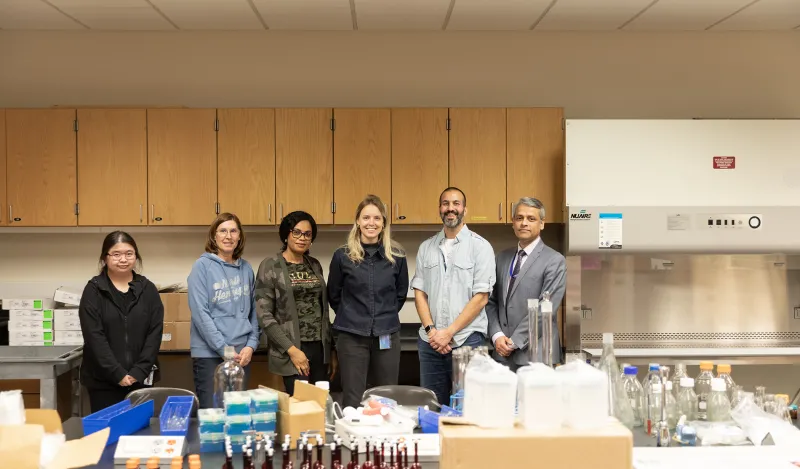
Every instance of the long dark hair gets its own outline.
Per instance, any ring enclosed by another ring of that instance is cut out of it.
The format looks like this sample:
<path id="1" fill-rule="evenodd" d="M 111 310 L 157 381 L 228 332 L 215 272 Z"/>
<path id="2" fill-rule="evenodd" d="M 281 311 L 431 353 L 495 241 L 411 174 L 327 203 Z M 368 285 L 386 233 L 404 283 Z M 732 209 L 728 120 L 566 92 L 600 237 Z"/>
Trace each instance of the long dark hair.
<path id="1" fill-rule="evenodd" d="M 133 269 L 137 274 L 140 271 L 143 263 L 136 243 L 132 236 L 126 232 L 122 231 L 115 231 L 108 234 L 104 239 L 99 259 L 100 268 L 101 272 L 105 272 L 107 269 L 106 257 L 108 256 L 109 252 L 116 244 L 123 243 L 131 245 L 134 249 L 136 260 L 136 264 Z"/>

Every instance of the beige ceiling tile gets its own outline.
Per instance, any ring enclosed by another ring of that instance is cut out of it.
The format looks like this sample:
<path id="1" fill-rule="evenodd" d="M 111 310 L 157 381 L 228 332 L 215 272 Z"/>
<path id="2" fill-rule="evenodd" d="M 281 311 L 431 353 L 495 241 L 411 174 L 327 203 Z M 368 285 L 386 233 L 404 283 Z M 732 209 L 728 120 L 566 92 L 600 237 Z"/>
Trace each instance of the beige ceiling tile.
<path id="1" fill-rule="evenodd" d="M 723 30 L 788 30 L 800 25 L 800 0 L 761 0 L 713 27 L 712 31 Z"/>
<path id="2" fill-rule="evenodd" d="M 653 0 L 558 0 L 534 30 L 613 30 L 617 29 L 651 4 Z"/>
<path id="3" fill-rule="evenodd" d="M 358 30 L 370 30 L 374 29 L 389 30 L 438 30 L 442 28 L 451 0 L 355 0 Z"/>
<path id="4" fill-rule="evenodd" d="M 257 16 L 246 0 L 150 0 L 157 8 L 182 30 L 253 30 L 264 29 Z"/>
<path id="5" fill-rule="evenodd" d="M 527 30 L 537 21 L 553 0 L 456 0 L 450 19 L 447 25 L 447 30 Z"/>
<path id="6" fill-rule="evenodd" d="M 48 0 L 55 6 L 94 30 L 170 30 L 175 28 L 144 0 Z"/>
<path id="7" fill-rule="evenodd" d="M 8 30 L 73 30 L 85 28 L 46 3 L 36 0 L 0 0 L 0 28 Z"/>
<path id="8" fill-rule="evenodd" d="M 254 3 L 271 30 L 352 30 L 352 20 L 349 0 L 254 0 Z"/>
<path id="9" fill-rule="evenodd" d="M 724 18 L 734 13 L 752 2 L 753 0 L 660 0 L 637 18 L 625 26 L 624 30 L 673 30 L 678 31 L 703 30 Z"/>

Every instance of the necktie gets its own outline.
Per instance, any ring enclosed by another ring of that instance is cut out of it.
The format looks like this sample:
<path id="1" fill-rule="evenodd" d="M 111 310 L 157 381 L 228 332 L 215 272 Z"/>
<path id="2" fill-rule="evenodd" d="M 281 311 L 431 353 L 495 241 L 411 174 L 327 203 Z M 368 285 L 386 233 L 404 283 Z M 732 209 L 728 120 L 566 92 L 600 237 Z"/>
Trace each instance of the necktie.
<path id="1" fill-rule="evenodd" d="M 520 250 L 518 253 L 509 284 L 508 289 L 506 301 L 507 304 L 515 282 L 515 280 L 519 273 L 520 272 L 522 260 L 527 254 L 524 250 Z"/>

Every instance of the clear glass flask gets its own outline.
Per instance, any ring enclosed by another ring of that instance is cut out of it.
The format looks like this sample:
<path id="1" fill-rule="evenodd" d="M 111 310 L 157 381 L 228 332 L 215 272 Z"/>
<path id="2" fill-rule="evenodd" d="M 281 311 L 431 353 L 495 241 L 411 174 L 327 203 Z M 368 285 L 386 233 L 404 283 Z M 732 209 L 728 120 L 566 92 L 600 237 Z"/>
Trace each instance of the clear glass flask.
<path id="1" fill-rule="evenodd" d="M 677 399 L 681 390 L 681 378 L 688 377 L 686 365 L 687 364 L 679 363 L 675 365 L 675 372 L 671 379 L 670 379 L 672 383 L 673 393 L 677 401 Z"/>
<path id="2" fill-rule="evenodd" d="M 637 374 L 638 370 L 636 366 L 624 366 L 624 374 L 622 380 L 623 387 L 632 407 L 634 418 L 634 427 L 643 426 L 646 413 L 644 409 L 644 394 L 641 384 L 637 379 Z"/>
<path id="3" fill-rule="evenodd" d="M 661 397 L 660 395 L 661 387 L 660 366 L 656 363 L 650 363 L 648 373 L 642 382 L 645 400 L 644 405 L 645 416 L 643 415 L 646 435 L 655 436 L 654 430 L 660 418 L 661 413 L 660 410 Z"/>
<path id="4" fill-rule="evenodd" d="M 614 416 L 624 425 L 629 428 L 633 428 L 635 423 L 634 412 L 624 387 L 619 373 L 619 369 L 614 352 L 613 345 L 613 333 L 603 333 L 603 349 L 598 368 L 605 373 L 609 381 L 609 414 Z"/>
<path id="5" fill-rule="evenodd" d="M 245 375 L 244 368 L 239 365 L 235 360 L 235 350 L 233 346 L 226 346 L 224 350 L 224 361 L 216 367 L 214 378 L 214 408 L 224 408 L 224 392 L 244 391 L 244 383 Z"/>

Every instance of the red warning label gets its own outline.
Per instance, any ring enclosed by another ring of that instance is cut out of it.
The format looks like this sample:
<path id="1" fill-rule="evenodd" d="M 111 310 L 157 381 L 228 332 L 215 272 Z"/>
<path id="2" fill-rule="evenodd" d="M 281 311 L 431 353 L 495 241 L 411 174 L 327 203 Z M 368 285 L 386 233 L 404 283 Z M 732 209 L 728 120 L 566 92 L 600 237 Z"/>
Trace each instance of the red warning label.
<path id="1" fill-rule="evenodd" d="M 713 169 L 735 169 L 735 156 L 713 156 Z"/>

